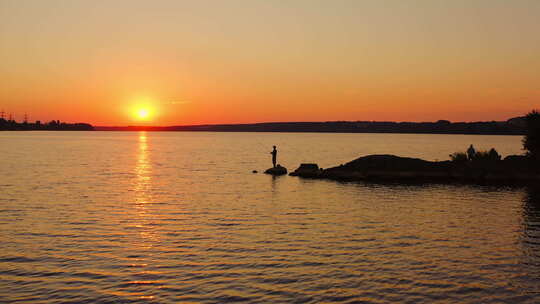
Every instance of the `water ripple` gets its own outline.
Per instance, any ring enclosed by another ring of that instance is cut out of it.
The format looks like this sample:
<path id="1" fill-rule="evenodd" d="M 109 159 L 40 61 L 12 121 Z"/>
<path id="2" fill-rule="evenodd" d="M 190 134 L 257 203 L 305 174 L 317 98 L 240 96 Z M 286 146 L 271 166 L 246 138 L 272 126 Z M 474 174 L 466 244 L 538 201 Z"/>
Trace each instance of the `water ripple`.
<path id="1" fill-rule="evenodd" d="M 13 145 L 14 149 L 3 162 L 18 170 L 10 171 L 8 179 L 0 182 L 0 241 L 0 302 L 65 303 L 388 303 L 540 303 L 540 191 L 533 188 L 504 188 L 477 186 L 373 184 L 302 180 L 286 176 L 274 179 L 263 174 L 243 174 L 268 166 L 267 159 L 255 160 L 252 142 L 262 136 L 275 143 L 297 142 L 310 151 L 303 154 L 284 153 L 292 165 L 311 158 L 327 162 L 324 166 L 349 159 L 376 145 L 381 135 L 264 134 L 166 133 L 104 133 L 88 137 L 75 134 L 59 134 L 54 145 L 31 133 L 26 146 Z M 437 137 L 391 137 L 379 145 L 381 151 L 393 146 L 399 154 L 428 152 L 408 150 L 417 147 L 432 148 Z M 451 146 L 468 146 L 470 138 L 455 136 L 444 140 L 455 141 Z M 487 142 L 508 141 L 511 137 L 478 137 Z M 321 142 L 329 152 L 321 152 Z M 39 149 L 39 154 L 24 152 Z M 406 144 L 394 145 L 404 139 Z"/>

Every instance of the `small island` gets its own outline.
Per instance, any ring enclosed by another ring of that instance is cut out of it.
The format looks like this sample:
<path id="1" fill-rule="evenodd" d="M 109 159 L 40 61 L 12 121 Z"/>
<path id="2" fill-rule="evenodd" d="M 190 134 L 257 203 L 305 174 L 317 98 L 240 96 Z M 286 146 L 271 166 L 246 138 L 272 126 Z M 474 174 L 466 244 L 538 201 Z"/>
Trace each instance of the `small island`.
<path id="1" fill-rule="evenodd" d="M 374 180 L 420 182 L 510 182 L 535 182 L 540 181 L 540 115 L 537 111 L 533 111 L 526 116 L 527 131 L 523 141 L 523 147 L 526 152 L 525 155 L 510 155 L 503 159 L 495 149 L 488 151 L 475 151 L 472 146 L 465 152 L 457 152 L 450 155 L 450 160 L 444 161 L 430 161 L 414 158 L 403 157 L 392 155 L 372 155 L 361 157 L 342 165 L 326 169 L 319 168 L 317 164 L 301 164 L 299 168 L 289 174 L 293 176 L 308 178 L 342 180 L 350 181 L 359 180 Z"/>

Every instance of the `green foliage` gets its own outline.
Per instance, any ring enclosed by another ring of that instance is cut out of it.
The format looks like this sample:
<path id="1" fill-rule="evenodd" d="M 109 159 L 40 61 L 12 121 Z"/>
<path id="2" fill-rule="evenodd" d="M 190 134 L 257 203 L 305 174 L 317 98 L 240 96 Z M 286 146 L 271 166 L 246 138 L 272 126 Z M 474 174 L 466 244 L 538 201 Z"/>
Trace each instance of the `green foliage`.
<path id="1" fill-rule="evenodd" d="M 526 151 L 527 155 L 535 159 L 540 159 L 540 114 L 536 109 L 526 115 L 526 128 L 527 126 L 526 134 L 523 140 L 523 149 Z"/>
<path id="2" fill-rule="evenodd" d="M 451 161 L 456 162 L 467 162 L 468 160 L 467 154 L 464 152 L 456 152 L 454 153 L 449 155 L 451 160 Z"/>

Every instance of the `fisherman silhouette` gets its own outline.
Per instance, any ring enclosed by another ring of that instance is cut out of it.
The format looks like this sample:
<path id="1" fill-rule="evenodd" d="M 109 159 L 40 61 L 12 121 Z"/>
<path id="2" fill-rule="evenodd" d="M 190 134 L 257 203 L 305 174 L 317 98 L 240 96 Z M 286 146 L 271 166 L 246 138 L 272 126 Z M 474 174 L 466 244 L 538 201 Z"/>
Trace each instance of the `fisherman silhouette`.
<path id="1" fill-rule="evenodd" d="M 272 160 L 273 166 L 275 169 L 276 165 L 277 157 L 277 153 L 276 146 L 273 146 L 273 151 L 269 153 L 272 154 Z"/>
<path id="2" fill-rule="evenodd" d="M 476 154 L 476 151 L 472 144 L 471 144 L 467 151 L 467 155 L 469 160 L 473 160 Z"/>

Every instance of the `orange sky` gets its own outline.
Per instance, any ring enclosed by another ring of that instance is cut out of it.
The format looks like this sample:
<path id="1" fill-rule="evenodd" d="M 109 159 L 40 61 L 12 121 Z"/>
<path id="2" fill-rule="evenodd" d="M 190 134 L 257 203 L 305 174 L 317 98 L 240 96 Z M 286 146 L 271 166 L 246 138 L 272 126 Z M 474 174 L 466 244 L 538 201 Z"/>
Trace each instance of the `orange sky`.
<path id="1" fill-rule="evenodd" d="M 502 120 L 523 114 L 540 104 L 540 0 L 509 1 L 503 0 L 333 1 L 301 0 L 287 1 L 239 0 L 221 1 L 144 1 L 0 0 L 0 109 L 14 114 L 19 121 L 27 111 L 31 120 L 85 121 L 97 125 L 166 125 L 284 121 L 366 120 L 429 121 L 444 119 L 455 121 Z M 149 109 L 148 117 L 143 121 L 136 114 L 141 107 Z"/>

